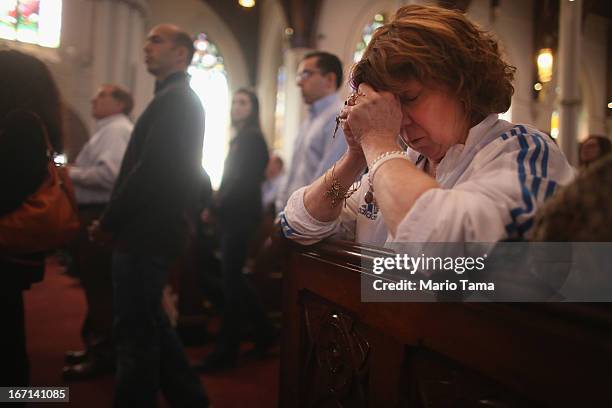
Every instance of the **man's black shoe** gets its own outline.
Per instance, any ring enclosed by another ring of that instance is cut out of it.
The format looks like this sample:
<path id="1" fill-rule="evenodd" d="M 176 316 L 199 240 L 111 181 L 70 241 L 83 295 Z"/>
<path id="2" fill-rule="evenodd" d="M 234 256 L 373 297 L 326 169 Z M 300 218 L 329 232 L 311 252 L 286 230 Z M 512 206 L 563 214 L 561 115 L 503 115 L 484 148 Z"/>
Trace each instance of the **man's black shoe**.
<path id="1" fill-rule="evenodd" d="M 87 360 L 88 354 L 87 350 L 76 350 L 74 351 L 69 351 L 65 352 L 64 359 L 65 363 L 68 365 L 72 365 L 79 364 Z"/>
<path id="2" fill-rule="evenodd" d="M 64 367 L 62 375 L 65 382 L 88 380 L 100 376 L 114 372 L 114 364 L 109 362 L 105 363 L 96 362 L 96 360 L 88 359 L 81 363 Z"/>
<path id="3" fill-rule="evenodd" d="M 214 351 L 206 357 L 201 361 L 193 366 L 195 370 L 201 373 L 214 373 L 222 371 L 236 367 L 236 355 L 228 353 L 216 351 Z"/>

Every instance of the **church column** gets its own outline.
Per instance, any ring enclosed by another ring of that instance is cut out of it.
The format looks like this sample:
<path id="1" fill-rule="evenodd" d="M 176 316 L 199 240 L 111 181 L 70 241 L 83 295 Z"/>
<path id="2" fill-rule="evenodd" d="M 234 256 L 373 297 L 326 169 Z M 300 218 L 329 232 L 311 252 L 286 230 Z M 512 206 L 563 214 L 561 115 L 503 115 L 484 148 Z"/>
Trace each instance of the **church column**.
<path id="1" fill-rule="evenodd" d="M 147 24 L 147 19 L 142 17 L 145 15 L 140 9 L 132 8 L 130 15 L 130 29 L 128 33 L 130 45 L 130 50 L 127 61 L 129 82 L 128 84 L 133 94 L 135 105 L 133 115 L 134 118 L 138 117 L 152 97 L 154 86 L 154 79 L 147 71 L 144 62 L 144 55 L 143 48 L 148 29 Z"/>
<path id="2" fill-rule="evenodd" d="M 94 25 L 92 29 L 93 34 L 92 39 L 92 54 L 93 58 L 92 67 L 92 94 L 94 94 L 99 85 L 110 80 L 109 69 L 111 60 L 111 46 L 110 48 L 111 39 L 109 33 L 111 27 L 112 11 L 111 9 L 112 5 L 110 1 L 93 1 L 93 15 L 92 24 Z"/>
<path id="3" fill-rule="evenodd" d="M 285 97 L 285 114 L 283 126 L 283 142 L 282 147 L 283 157 L 286 161 L 287 169 L 290 164 L 294 141 L 297 135 L 301 121 L 306 111 L 306 107 L 302 102 L 301 92 L 295 81 L 298 66 L 305 53 L 317 47 L 317 41 L 316 30 L 319 14 L 323 0 L 300 1 L 296 0 L 281 2 L 288 26 L 285 31 L 289 48 L 285 50 L 283 58 L 286 80 L 284 85 Z"/>
<path id="4" fill-rule="evenodd" d="M 579 110 L 581 105 L 579 84 L 580 70 L 580 56 L 582 5 L 582 0 L 561 0 L 561 5 L 559 27 L 559 74 L 560 94 L 559 135 L 561 148 L 571 164 L 576 165 L 578 156 L 578 143 L 577 139 Z"/>
<path id="5" fill-rule="evenodd" d="M 305 114 L 305 106 L 302 101 L 301 89 L 296 84 L 296 77 L 298 66 L 303 57 L 311 49 L 305 48 L 289 48 L 284 53 L 283 58 L 283 62 L 286 78 L 284 86 L 285 100 L 285 111 L 283 127 L 283 143 L 282 150 L 287 169 L 291 165 L 290 161 L 292 156 L 294 141 L 299 130 L 300 124 Z"/>
<path id="6" fill-rule="evenodd" d="M 112 24 L 108 27 L 112 27 L 110 35 L 114 38 L 111 43 L 112 60 L 110 68 L 110 77 L 113 82 L 119 83 L 125 86 L 129 86 L 128 79 L 128 57 L 133 51 L 128 33 L 130 28 L 130 6 L 122 1 L 113 5 L 114 14 Z"/>
<path id="7" fill-rule="evenodd" d="M 133 90 L 135 86 L 135 76 L 133 72 L 132 62 L 136 56 L 142 57 L 142 44 L 145 35 L 144 27 L 148 12 L 148 2 L 144 0 L 99 0 L 94 2 L 94 7 L 92 87 L 94 91 L 101 83 L 110 82 L 117 83 Z"/>

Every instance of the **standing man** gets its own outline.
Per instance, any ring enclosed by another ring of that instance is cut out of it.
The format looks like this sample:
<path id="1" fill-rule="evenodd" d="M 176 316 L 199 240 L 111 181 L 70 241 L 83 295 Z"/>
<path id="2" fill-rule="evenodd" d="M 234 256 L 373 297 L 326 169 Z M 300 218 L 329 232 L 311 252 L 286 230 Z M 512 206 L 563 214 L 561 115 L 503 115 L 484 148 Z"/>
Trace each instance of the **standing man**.
<path id="1" fill-rule="evenodd" d="M 295 141 L 291 163 L 284 183 L 279 190 L 276 201 L 276 212 L 281 211 L 285 206 L 290 195 L 299 188 L 309 184 L 322 175 L 346 152 L 347 146 L 342 131 L 338 128 L 338 134 L 332 139 L 333 132 L 336 125 L 336 115 L 341 111 L 342 103 L 337 94 L 343 79 L 342 65 L 337 56 L 326 52 L 318 51 L 307 53 L 298 66 L 297 84 L 300 88 L 304 102 L 309 105 L 309 116 L 301 126 Z"/>
<path id="2" fill-rule="evenodd" d="M 84 351 L 67 352 L 65 358 L 68 365 L 64 368 L 63 376 L 66 381 L 85 379 L 111 371 L 114 366 L 114 346 L 111 339 L 112 327 L 112 310 L 111 247 L 94 244 L 88 240 L 86 228 L 92 221 L 99 218 L 109 201 L 133 127 L 132 123 L 128 117 L 133 107 L 133 99 L 130 93 L 117 85 L 104 83 L 98 90 L 92 101 L 92 115 L 97 121 L 97 129 L 78 155 L 75 164 L 69 167 L 69 174 L 73 183 L 80 214 L 82 228 L 75 242 L 74 259 L 78 269 L 78 275 L 85 293 L 88 310 L 82 327 L 81 334 L 85 347 Z"/>
<path id="3" fill-rule="evenodd" d="M 135 125 L 110 202 L 99 222 L 93 223 L 90 229 L 92 239 L 101 240 L 110 234 L 115 238 L 112 265 L 115 323 L 115 339 L 117 346 L 117 380 L 115 392 L 115 407 L 156 407 L 157 392 L 161 390 L 172 407 L 208 407 L 208 399 L 198 377 L 191 368 L 182 345 L 162 307 L 162 290 L 167 280 L 170 267 L 183 248 L 187 233 L 186 220 L 197 217 L 204 127 L 204 112 L 198 97 L 191 89 L 186 71 L 192 60 L 194 49 L 193 42 L 189 35 L 175 25 L 163 24 L 153 28 L 148 35 L 144 48 L 146 68 L 156 79 L 155 96 Z"/>

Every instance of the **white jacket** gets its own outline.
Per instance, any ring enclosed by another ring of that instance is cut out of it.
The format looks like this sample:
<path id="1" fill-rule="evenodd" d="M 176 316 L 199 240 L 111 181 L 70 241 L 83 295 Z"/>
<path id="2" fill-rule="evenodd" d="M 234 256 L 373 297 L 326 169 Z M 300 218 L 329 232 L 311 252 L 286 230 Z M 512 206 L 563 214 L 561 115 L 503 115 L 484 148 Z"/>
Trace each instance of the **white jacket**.
<path id="1" fill-rule="evenodd" d="M 307 245 L 335 234 L 342 238 L 378 246 L 393 242 L 494 242 L 505 238 L 528 237 L 535 212 L 549 196 L 553 194 L 558 185 L 565 185 L 573 179 L 574 171 L 559 148 L 549 137 L 526 125 L 514 125 L 498 118 L 497 114 L 492 114 L 471 129 L 465 143 L 452 146 L 438 165 L 436 179 L 441 188 L 431 189 L 421 195 L 398 226 L 395 237 L 390 235 L 386 227 L 383 215 L 376 207 L 365 203 L 364 196 L 368 189 L 367 175 L 363 176 L 361 186 L 357 192 L 349 198 L 338 219 L 330 222 L 321 222 L 312 217 L 305 208 L 303 199 L 305 188 L 295 191 L 281 216 L 281 223 L 285 237 Z M 419 153 L 409 149 L 409 157 L 416 165 Z M 397 186 L 397 194 L 401 193 L 402 186 Z M 424 164 L 424 159 L 417 167 Z"/>

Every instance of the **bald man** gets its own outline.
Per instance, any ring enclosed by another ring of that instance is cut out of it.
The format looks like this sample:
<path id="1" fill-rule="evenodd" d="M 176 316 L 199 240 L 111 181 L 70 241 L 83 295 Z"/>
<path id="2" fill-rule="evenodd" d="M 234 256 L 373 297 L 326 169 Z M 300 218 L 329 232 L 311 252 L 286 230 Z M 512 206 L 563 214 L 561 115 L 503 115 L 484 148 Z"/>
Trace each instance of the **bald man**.
<path id="1" fill-rule="evenodd" d="M 190 366 L 181 343 L 162 308 L 162 290 L 167 281 L 169 269 L 183 248 L 187 232 L 185 219 L 195 217 L 202 169 L 201 165 L 204 128 L 204 111 L 199 99 L 189 86 L 189 77 L 186 72 L 194 53 L 193 41 L 189 35 L 176 26 L 163 24 L 155 27 L 149 33 L 144 47 L 145 61 L 148 70 L 156 79 L 155 96 L 136 122 L 111 199 L 100 220 L 93 223 L 90 229 L 91 239 L 102 240 L 111 236 L 115 239 L 112 263 L 114 298 L 114 326 L 117 349 L 117 379 L 115 394 L 115 407 L 156 407 L 157 393 L 161 389 L 170 405 L 177 407 L 207 407 L 209 402 L 198 377 Z"/>

